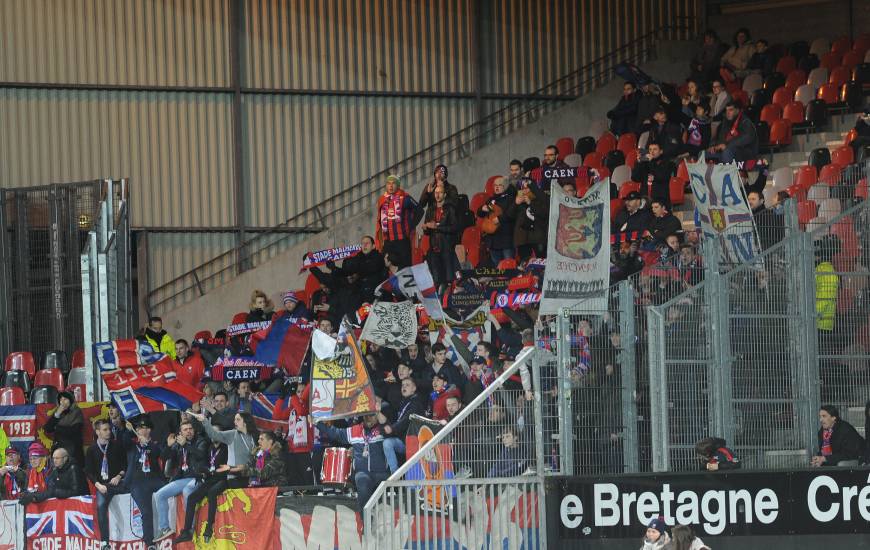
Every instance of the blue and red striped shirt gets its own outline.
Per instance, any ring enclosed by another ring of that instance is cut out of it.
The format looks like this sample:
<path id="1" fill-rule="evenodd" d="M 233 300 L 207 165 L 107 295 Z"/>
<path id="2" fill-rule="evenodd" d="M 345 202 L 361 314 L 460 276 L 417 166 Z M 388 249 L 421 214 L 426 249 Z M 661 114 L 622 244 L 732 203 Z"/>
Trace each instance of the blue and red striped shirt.
<path id="1" fill-rule="evenodd" d="M 378 217 L 378 231 L 383 241 L 394 241 L 410 238 L 414 231 L 413 220 L 417 204 L 415 200 L 402 190 L 389 195 L 385 193 L 379 200 Z"/>

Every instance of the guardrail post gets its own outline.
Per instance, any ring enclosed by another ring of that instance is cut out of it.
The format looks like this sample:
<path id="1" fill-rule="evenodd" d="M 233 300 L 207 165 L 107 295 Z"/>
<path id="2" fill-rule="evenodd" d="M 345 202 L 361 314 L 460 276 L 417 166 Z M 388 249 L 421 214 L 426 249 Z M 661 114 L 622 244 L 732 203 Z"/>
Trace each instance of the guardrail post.
<path id="1" fill-rule="evenodd" d="M 562 307 L 557 316 L 557 330 L 558 342 L 557 346 L 558 368 L 558 380 L 560 397 L 558 401 L 559 413 L 559 432 L 560 450 L 559 455 L 560 459 L 559 470 L 562 475 L 573 475 L 574 470 L 573 441 L 572 390 L 570 374 L 571 334 L 571 323 L 569 310 Z"/>
<path id="2" fill-rule="evenodd" d="M 656 307 L 648 307 L 647 312 L 647 326 L 649 369 L 649 387 L 651 418 L 652 468 L 654 472 L 665 472 L 670 470 L 669 417 L 667 382 L 665 359 L 665 344 L 664 317 L 663 312 Z"/>
<path id="3" fill-rule="evenodd" d="M 805 397 L 798 402 L 802 438 L 801 442 L 810 454 L 816 446 L 817 412 L 820 406 L 820 382 L 818 336 L 816 312 L 815 255 L 815 248 L 812 234 L 800 233 L 793 242 L 794 264 L 789 277 L 794 287 L 790 293 L 795 304 L 788 305 L 796 311 L 796 348 L 799 358 L 797 362 L 798 372 L 795 378 L 800 395 Z"/>
<path id="4" fill-rule="evenodd" d="M 628 280 L 623 280 L 618 287 L 620 350 L 618 355 L 621 377 L 621 396 L 623 435 L 623 471 L 628 472 L 639 472 L 639 446 L 636 397 L 637 393 L 636 372 L 636 345 L 634 292 Z"/>
<path id="5" fill-rule="evenodd" d="M 535 349 L 534 354 L 531 359 L 532 364 L 531 367 L 534 404 L 535 428 L 535 470 L 537 474 L 543 476 L 545 467 L 545 439 L 547 435 L 544 428 L 541 371 L 543 364 L 543 352 L 539 349 Z M 534 338 L 537 342 L 537 333 Z"/>

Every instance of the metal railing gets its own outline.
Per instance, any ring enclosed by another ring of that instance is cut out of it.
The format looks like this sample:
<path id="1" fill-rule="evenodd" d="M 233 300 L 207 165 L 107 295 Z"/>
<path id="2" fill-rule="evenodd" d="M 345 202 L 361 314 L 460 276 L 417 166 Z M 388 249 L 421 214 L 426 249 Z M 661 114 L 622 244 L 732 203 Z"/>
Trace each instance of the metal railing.
<path id="1" fill-rule="evenodd" d="M 816 450 L 817 411 L 821 403 L 832 403 L 863 422 L 863 407 L 870 385 L 870 342 L 862 341 L 870 311 L 867 262 L 870 203 L 858 202 L 849 192 L 841 193 L 842 211 L 822 223 L 810 224 L 807 231 L 796 231 L 752 261 L 723 272 L 717 264 L 717 248 L 705 249 L 705 281 L 660 305 L 647 308 L 653 460 L 654 471 L 691 470 L 698 467 L 693 444 L 707 436 L 723 436 L 748 468 L 798 467 L 805 465 Z M 850 189 L 867 174 L 867 166 L 858 166 L 833 189 Z"/>
<path id="2" fill-rule="evenodd" d="M 399 173 L 407 183 L 424 179 L 437 164 L 454 162 L 549 113 L 563 104 L 607 83 L 614 77 L 613 68 L 621 62 L 644 63 L 654 56 L 656 44 L 663 39 L 689 39 L 697 32 L 697 20 L 692 17 L 678 17 L 678 23 L 661 27 L 636 38 L 532 93 L 526 98 L 510 103 L 485 117 L 355 184 L 315 205 L 305 209 L 273 228 L 274 233 L 263 233 L 149 291 L 146 302 L 149 312 L 157 313 L 168 307 L 189 301 L 208 292 L 239 273 L 256 267 L 282 250 L 302 240 L 306 234 L 324 231 L 350 216 L 370 208 L 381 189 L 385 176 Z"/>
<path id="3" fill-rule="evenodd" d="M 495 380 L 420 447 L 418 451 L 376 489 L 363 510 L 366 548 L 406 548 L 410 540 L 419 543 L 436 539 L 435 547 L 454 546 L 480 548 L 485 540 L 492 547 L 546 548 L 543 477 L 544 465 L 540 418 L 541 394 L 536 389 L 527 401 L 525 391 L 504 386 L 516 374 L 531 376 L 532 388 L 541 388 L 536 368 L 529 368 L 536 350 L 527 347 Z M 420 472 L 456 472 L 428 475 L 413 479 Z"/>

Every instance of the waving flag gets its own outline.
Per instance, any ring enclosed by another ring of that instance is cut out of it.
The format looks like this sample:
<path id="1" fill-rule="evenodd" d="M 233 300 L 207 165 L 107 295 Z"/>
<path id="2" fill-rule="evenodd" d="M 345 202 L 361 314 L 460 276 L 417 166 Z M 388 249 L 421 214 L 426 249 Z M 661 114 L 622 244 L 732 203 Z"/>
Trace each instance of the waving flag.
<path id="1" fill-rule="evenodd" d="M 311 414 L 317 421 L 332 420 L 377 412 L 373 387 L 365 363 L 350 325 L 346 319 L 342 322 L 334 357 L 328 360 L 313 358 L 311 380 Z"/>
<path id="2" fill-rule="evenodd" d="M 148 412 L 167 410 L 184 410 L 190 407 L 192 403 L 201 399 L 203 394 L 194 387 L 177 379 L 174 362 L 167 356 L 153 352 L 150 346 L 134 340 L 116 340 L 118 341 L 95 343 L 94 347 L 103 380 L 111 395 L 113 400 L 119 407 L 124 417 L 129 418 Z"/>
<path id="3" fill-rule="evenodd" d="M 398 298 L 405 299 L 410 299 L 418 294 L 417 285 L 414 275 L 410 267 L 406 267 L 398 271 L 377 287 L 374 292 L 375 296 L 379 297 L 386 293 L 389 293 Z"/>
<path id="4" fill-rule="evenodd" d="M 426 263 L 411 265 L 412 272 L 417 289 L 417 297 L 424 306 L 429 317 L 435 320 L 444 320 L 445 315 L 440 302 L 429 267 Z"/>
<path id="5" fill-rule="evenodd" d="M 251 413 L 259 430 L 263 430 L 286 433 L 287 421 L 273 420 L 275 407 L 277 403 L 281 398 L 280 394 L 274 393 L 254 393 L 251 398 L 252 404 Z"/>
<path id="6" fill-rule="evenodd" d="M 281 316 L 274 321 L 270 327 L 252 335 L 249 345 L 254 352 L 255 359 L 261 363 L 283 369 L 290 376 L 298 376 L 304 359 L 308 349 L 313 327 L 302 318 L 296 317 Z"/>

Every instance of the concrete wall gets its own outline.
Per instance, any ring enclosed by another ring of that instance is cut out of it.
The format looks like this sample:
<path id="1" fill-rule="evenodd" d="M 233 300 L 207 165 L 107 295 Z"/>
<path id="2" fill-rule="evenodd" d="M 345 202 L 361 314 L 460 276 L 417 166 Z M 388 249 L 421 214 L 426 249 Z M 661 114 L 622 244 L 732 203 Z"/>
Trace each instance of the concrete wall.
<path id="1" fill-rule="evenodd" d="M 251 289 L 260 288 L 277 299 L 278 294 L 288 288 L 302 288 L 307 274 L 297 274 L 303 254 L 308 251 L 357 242 L 362 236 L 373 232 L 374 211 L 370 210 L 346 220 L 340 226 L 316 235 L 278 255 L 256 269 L 244 273 L 222 286 L 172 311 L 162 313 L 165 326 L 176 337 L 192 337 L 196 331 L 204 329 L 216 330 L 225 326 L 234 313 L 246 310 Z M 607 85 L 515 132 L 500 141 L 482 149 L 450 167 L 450 181 L 470 195 L 483 189 L 484 183 L 489 176 L 506 172 L 509 159 L 541 156 L 545 147 L 563 136 L 580 137 L 586 135 L 600 135 L 606 111 L 613 107 L 621 94 L 622 80 L 614 80 Z M 680 82 L 685 76 L 692 48 L 690 43 L 668 42 L 660 45 L 658 59 L 645 65 L 644 70 L 660 80 Z M 413 196 L 418 196 L 422 189 L 422 183 L 408 188 Z"/>

